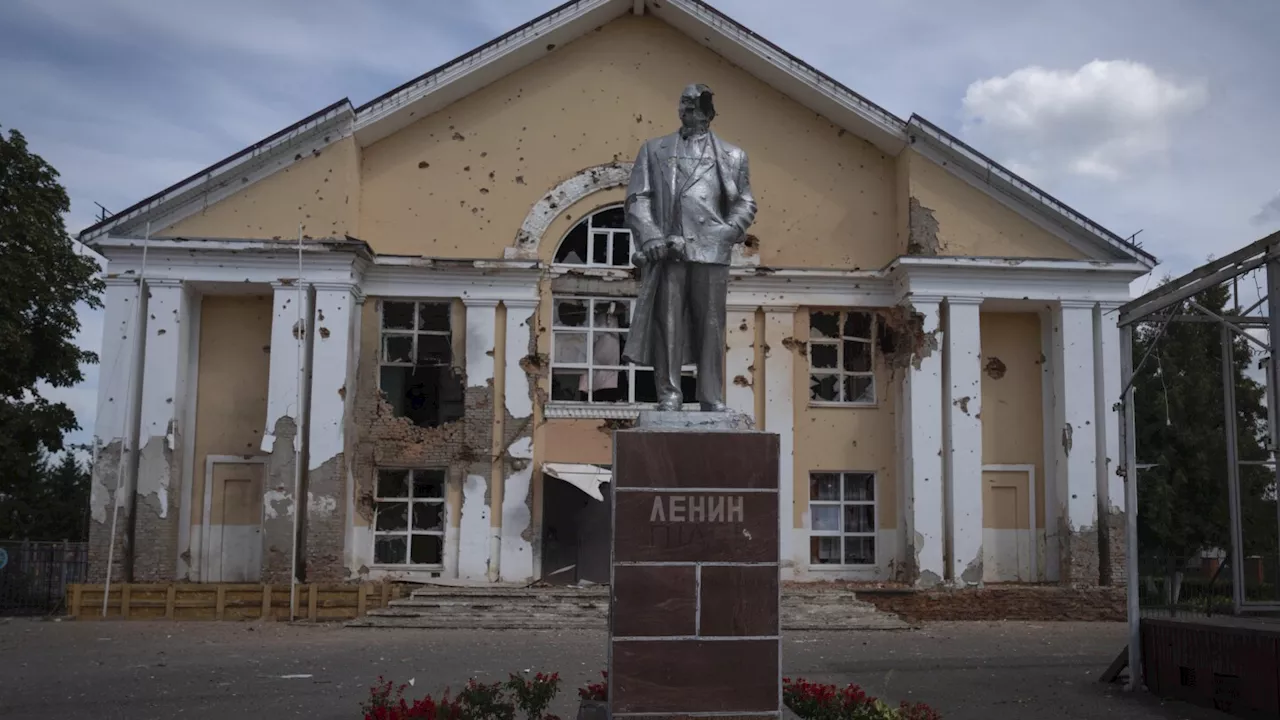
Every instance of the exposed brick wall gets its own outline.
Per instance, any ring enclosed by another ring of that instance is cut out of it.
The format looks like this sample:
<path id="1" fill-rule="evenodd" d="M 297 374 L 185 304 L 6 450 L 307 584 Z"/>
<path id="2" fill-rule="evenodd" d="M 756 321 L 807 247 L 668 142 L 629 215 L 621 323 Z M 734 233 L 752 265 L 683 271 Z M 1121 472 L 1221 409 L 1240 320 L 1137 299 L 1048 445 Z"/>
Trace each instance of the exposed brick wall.
<path id="1" fill-rule="evenodd" d="M 274 446 L 264 469 L 264 513 L 262 539 L 263 545 L 263 583 L 281 584 L 289 582 L 292 569 L 293 533 L 293 494 L 295 483 L 295 450 L 294 446 L 297 426 L 294 418 L 286 416 L 277 420 L 273 430 Z"/>
<path id="2" fill-rule="evenodd" d="M 856 592 L 857 599 L 874 604 L 879 610 L 897 614 L 909 621 L 984 621 L 1007 620 L 1036 621 L 1120 621 L 1126 620 L 1125 591 L 1121 588 L 1096 587 L 1090 588 L 1073 588 L 1049 586 L 990 586 L 976 589 L 923 591 L 901 590 L 860 590 Z"/>
<path id="3" fill-rule="evenodd" d="M 140 452 L 139 483 L 149 474 L 166 473 L 171 480 L 165 492 L 137 492 L 133 498 L 134 502 L 132 574 L 134 582 L 164 582 L 173 580 L 176 570 L 179 535 L 179 518 L 180 480 L 183 474 L 182 453 L 169 448 L 165 437 L 151 437 Z M 182 448 L 183 436 L 179 431 L 174 433 L 173 447 Z M 153 476 L 151 482 L 159 482 Z"/>
<path id="4" fill-rule="evenodd" d="M 1067 539 L 1062 545 L 1063 553 L 1061 566 L 1063 584 L 1078 587 L 1093 587 L 1101 584 L 1100 546 L 1100 537 L 1096 527 L 1073 531 L 1069 531 L 1064 528 L 1059 536 Z"/>
<path id="5" fill-rule="evenodd" d="M 1125 515 L 1121 513 L 1111 513 L 1108 518 L 1109 528 L 1107 537 L 1109 572 L 1108 585 L 1122 588 L 1127 586 L 1127 541 L 1125 523 Z"/>
<path id="6" fill-rule="evenodd" d="M 380 331 L 375 297 L 366 300 L 360 341 L 361 345 L 354 412 L 355 448 L 352 464 L 356 518 L 349 520 L 361 525 L 371 524 L 373 517 L 373 501 L 378 467 L 448 468 L 449 483 L 457 483 L 468 474 L 481 476 L 488 480 L 491 474 L 493 426 L 493 389 L 491 377 L 483 385 L 465 388 L 463 417 L 456 421 L 432 428 L 418 427 L 405 418 L 395 416 L 391 406 L 383 399 L 380 389 Z M 459 343 L 455 342 L 454 369 L 461 374 L 466 365 Z M 359 569 L 359 575 L 366 573 L 368 567 Z M 371 555 L 371 548 L 362 554 Z M 461 327 L 455 333 L 465 332 Z"/>
<path id="7" fill-rule="evenodd" d="M 87 553 L 88 565 L 88 583 L 101 583 L 106 580 L 108 556 L 111 551 L 111 531 L 115 501 L 115 494 L 120 470 L 121 452 L 121 443 L 117 441 L 102 448 L 94 461 L 92 482 L 96 504 L 98 495 L 106 499 L 101 502 L 105 511 L 100 518 L 91 515 Z M 115 546 L 112 561 L 111 578 L 113 582 L 128 581 L 128 559 L 131 551 L 128 529 L 130 523 L 129 506 L 120 507 L 116 521 Z M 132 492 L 127 486 L 122 492 Z"/>

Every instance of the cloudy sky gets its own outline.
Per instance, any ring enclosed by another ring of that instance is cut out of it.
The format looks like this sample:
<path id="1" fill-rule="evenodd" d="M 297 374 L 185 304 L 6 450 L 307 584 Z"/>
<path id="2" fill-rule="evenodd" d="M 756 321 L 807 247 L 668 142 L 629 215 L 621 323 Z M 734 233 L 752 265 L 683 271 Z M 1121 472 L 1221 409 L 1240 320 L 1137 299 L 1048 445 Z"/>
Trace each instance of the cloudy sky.
<path id="1" fill-rule="evenodd" d="M 1156 275 L 1177 274 L 1280 228 L 1280 81 L 1280 4 L 1272 0 L 1078 0 L 1071 2 L 904 0 L 718 0 L 717 7 L 903 118 L 914 112 L 940 124 L 1119 234 L 1133 235 L 1164 262 Z M 344 96 L 359 104 L 557 5 L 559 0 L 488 0 L 355 3 L 333 0 L 4 0 L 0 10 L 0 127 L 17 127 L 61 173 L 74 202 L 67 225 L 74 233 L 92 222 L 96 202 L 117 211 Z M 84 427 L 72 440 L 89 441 L 96 398 L 97 369 L 89 368 L 83 386 L 53 392 L 73 405 Z M 101 318 L 86 312 L 80 342 L 97 350 Z"/>

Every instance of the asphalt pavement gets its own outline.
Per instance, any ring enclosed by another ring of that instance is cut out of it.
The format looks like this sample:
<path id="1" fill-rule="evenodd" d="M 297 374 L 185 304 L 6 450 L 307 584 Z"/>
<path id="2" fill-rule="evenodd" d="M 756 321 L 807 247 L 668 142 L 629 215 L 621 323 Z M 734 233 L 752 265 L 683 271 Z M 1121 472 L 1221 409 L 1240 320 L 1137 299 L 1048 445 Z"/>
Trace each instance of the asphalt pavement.
<path id="1" fill-rule="evenodd" d="M 486 681 L 506 678 L 508 672 L 557 671 L 567 681 L 552 710 L 567 720 L 576 716 L 576 688 L 597 678 L 604 665 L 606 635 L 599 631 L 498 631 L 355 629 L 341 626 L 273 623 L 0 620 L 0 719 L 133 720 L 156 718 L 236 719 L 301 717 L 340 720 L 360 718 L 359 706 L 378 677 L 413 683 L 408 694 L 416 696 L 462 685 L 471 677 Z M 1176 703 L 1161 703 L 1095 681 L 1125 643 L 1124 625 L 1100 623 L 1009 623 L 939 623 L 908 631 L 788 633 L 784 646 L 784 674 L 826 682 L 857 682 L 873 694 L 893 701 L 924 701 L 938 709 L 946 720 L 1055 720 L 1109 718 L 1132 720 L 1222 720 L 1228 716 Z"/>

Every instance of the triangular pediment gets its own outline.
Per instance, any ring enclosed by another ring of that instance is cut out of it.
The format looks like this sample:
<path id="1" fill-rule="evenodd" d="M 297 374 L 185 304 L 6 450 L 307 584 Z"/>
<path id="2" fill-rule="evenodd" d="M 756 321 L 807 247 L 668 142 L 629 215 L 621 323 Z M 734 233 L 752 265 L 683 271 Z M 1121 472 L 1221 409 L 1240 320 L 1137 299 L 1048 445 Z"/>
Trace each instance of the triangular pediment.
<path id="1" fill-rule="evenodd" d="M 931 157 L 940 158 L 940 165 L 955 174 L 995 179 L 982 191 L 1034 214 L 1092 259 L 1134 261 L 1151 267 L 1154 258 L 1045 194 L 923 118 L 900 119 L 699 0 L 577 0 L 565 4 L 496 39 L 357 108 L 342 101 L 80 233 L 86 243 L 107 235 L 140 237 L 149 221 L 152 231 L 161 231 L 266 179 L 331 150 L 333 143 L 346 142 L 356 153 L 569 46 L 582 37 L 630 14 L 659 20 L 796 103 L 863 140 L 890 158 L 913 146 L 928 146 Z M 329 228 L 355 234 L 353 225 L 338 218 L 327 223 Z"/>

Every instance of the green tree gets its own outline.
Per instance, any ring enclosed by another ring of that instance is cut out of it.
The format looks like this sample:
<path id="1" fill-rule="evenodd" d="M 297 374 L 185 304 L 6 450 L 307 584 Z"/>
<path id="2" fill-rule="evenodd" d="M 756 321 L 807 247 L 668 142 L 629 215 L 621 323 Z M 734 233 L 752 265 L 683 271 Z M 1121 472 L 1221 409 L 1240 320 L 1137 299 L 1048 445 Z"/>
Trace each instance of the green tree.
<path id="1" fill-rule="evenodd" d="M 14 479 L 0 496 L 0 539 L 14 540 L 87 541 L 90 470 L 76 459 L 72 452 L 66 452 L 56 457 L 39 451 L 28 456 L 23 466 L 10 468 L 10 474 Z"/>
<path id="2" fill-rule="evenodd" d="M 1155 343 L 1155 349 L 1134 379 L 1137 462 L 1154 466 L 1139 473 L 1138 495 L 1139 555 L 1145 575 L 1163 569 L 1176 600 L 1178 579 L 1186 563 L 1204 549 L 1230 549 L 1226 426 L 1222 363 L 1222 326 L 1217 322 L 1171 322 L 1161 337 L 1158 322 L 1142 324 L 1135 329 L 1133 357 L 1137 363 Z M 1265 442 L 1267 422 L 1264 387 L 1245 373 L 1259 361 L 1257 348 L 1235 333 L 1231 345 L 1239 461 L 1269 460 Z M 1276 509 L 1272 489 L 1275 477 L 1266 468 L 1246 465 L 1240 468 L 1242 518 L 1246 554 L 1276 554 Z M 1226 314 L 1230 296 L 1229 287 L 1223 284 L 1198 294 L 1195 301 L 1215 313 Z M 1195 311 L 1184 305 L 1179 309 L 1190 314 Z"/>
<path id="3" fill-rule="evenodd" d="M 77 253 L 62 218 L 71 205 L 56 170 L 29 149 L 23 134 L 11 128 L 7 139 L 0 128 L 0 265 L 5 273 L 0 288 L 0 414 L 0 478 L 11 469 L 40 463 L 40 448 L 52 452 L 62 450 L 64 433 L 79 428 L 74 413 L 66 404 L 49 400 L 41 394 L 40 383 L 55 387 L 70 387 L 82 381 L 81 364 L 97 362 L 96 354 L 79 349 L 72 340 L 79 327 L 77 305 L 100 308 L 101 280 L 97 277 L 98 266 L 91 257 Z M 0 494 L 8 493 L 4 479 L 0 480 Z"/>

